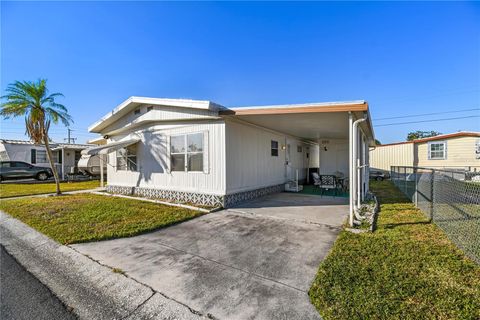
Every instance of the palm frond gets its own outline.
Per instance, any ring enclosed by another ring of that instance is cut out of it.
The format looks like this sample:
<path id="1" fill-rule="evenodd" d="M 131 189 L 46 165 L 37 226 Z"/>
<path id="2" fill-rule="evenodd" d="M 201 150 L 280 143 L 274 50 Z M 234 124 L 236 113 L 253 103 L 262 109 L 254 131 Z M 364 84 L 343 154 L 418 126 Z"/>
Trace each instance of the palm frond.
<path id="1" fill-rule="evenodd" d="M 62 104 L 55 102 L 56 97 L 63 97 L 63 94 L 59 93 L 48 94 L 47 81 L 43 78 L 36 81 L 16 81 L 8 85 L 5 91 L 7 93 L 0 98 L 5 101 L 0 104 L 0 116 L 7 118 L 25 116 L 26 133 L 32 140 L 38 143 L 42 141 L 48 133 L 50 126 L 52 122 L 56 124 L 60 121 L 66 126 L 73 122 L 72 118 L 68 113 L 67 108 Z"/>

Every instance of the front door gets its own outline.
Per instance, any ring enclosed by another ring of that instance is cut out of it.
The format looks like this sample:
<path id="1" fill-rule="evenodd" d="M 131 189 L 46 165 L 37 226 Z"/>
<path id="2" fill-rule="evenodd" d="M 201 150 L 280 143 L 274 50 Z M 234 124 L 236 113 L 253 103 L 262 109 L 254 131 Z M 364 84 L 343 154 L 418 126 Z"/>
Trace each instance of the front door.
<path id="1" fill-rule="evenodd" d="M 291 157 L 291 146 L 288 142 L 286 148 L 286 175 L 287 181 L 293 180 L 294 179 L 292 173 L 293 171 Z"/>

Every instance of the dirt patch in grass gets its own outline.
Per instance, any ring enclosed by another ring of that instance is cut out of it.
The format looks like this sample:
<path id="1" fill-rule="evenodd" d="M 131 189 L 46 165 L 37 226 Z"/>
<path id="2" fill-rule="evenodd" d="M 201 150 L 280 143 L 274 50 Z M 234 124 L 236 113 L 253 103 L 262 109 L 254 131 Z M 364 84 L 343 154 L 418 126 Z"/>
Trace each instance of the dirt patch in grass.
<path id="1" fill-rule="evenodd" d="M 455 246 L 439 228 L 433 224 L 402 195 L 390 181 L 371 182 L 371 190 L 376 193 L 380 202 L 380 211 L 377 231 L 373 233 L 355 234 L 342 231 L 329 255 L 321 265 L 309 293 L 312 302 L 324 319 L 480 319 L 480 266 L 465 256 L 463 252 Z"/>
<path id="2" fill-rule="evenodd" d="M 89 194 L 78 194 L 44 198 L 18 199 L 0 202 L 0 209 L 17 218 L 34 228 L 61 243 L 66 244 L 76 243 L 131 236 L 147 232 L 193 218 L 203 214 L 203 212 L 137 200 Z"/>
<path id="3" fill-rule="evenodd" d="M 56 188 L 55 183 L 35 183 L 31 184 L 21 183 L 16 184 L 10 183 L 4 183 L 0 184 L 0 198 L 14 197 L 19 196 L 33 195 L 53 193 L 56 192 Z M 62 182 L 60 187 L 62 192 L 67 191 L 85 190 L 90 189 L 98 188 L 100 184 L 98 180 L 90 180 L 92 181 L 72 182 Z"/>

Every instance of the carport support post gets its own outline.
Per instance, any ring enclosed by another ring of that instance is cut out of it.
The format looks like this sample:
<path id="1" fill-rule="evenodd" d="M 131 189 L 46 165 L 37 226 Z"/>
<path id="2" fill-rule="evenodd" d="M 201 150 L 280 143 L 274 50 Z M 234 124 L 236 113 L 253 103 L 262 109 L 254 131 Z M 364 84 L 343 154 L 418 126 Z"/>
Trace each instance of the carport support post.
<path id="1" fill-rule="evenodd" d="M 103 159 L 103 155 L 101 154 L 99 154 L 100 160 L 100 187 L 103 188 L 104 186 L 104 180 Z"/>
<path id="2" fill-rule="evenodd" d="M 62 154 L 62 165 L 61 163 L 62 169 L 61 180 L 64 180 L 65 178 L 65 164 L 64 166 L 65 160 L 65 154 L 64 150 L 65 152 L 64 146 L 61 150 Z"/>

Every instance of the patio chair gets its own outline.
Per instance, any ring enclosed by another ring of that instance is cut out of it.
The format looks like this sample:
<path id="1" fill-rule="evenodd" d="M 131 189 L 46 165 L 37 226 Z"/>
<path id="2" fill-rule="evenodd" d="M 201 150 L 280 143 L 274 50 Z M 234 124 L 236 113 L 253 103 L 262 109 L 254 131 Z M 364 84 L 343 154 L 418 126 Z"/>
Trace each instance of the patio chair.
<path id="1" fill-rule="evenodd" d="M 335 171 L 334 174 L 336 178 L 336 188 L 343 192 L 347 191 L 344 189 L 346 188 L 345 183 L 347 180 L 348 182 L 348 178 L 346 178 L 344 173 L 340 171 Z"/>
<path id="2" fill-rule="evenodd" d="M 336 180 L 336 176 L 334 175 L 320 175 L 320 182 L 319 187 L 321 190 L 321 195 L 323 195 L 324 191 L 325 190 L 329 191 L 327 190 L 333 189 L 335 193 L 335 197 L 337 194 L 337 189 Z"/>
<path id="3" fill-rule="evenodd" d="M 313 183 L 315 186 L 319 186 L 321 184 L 321 180 L 320 176 L 317 172 L 313 172 L 312 175 L 313 179 Z"/>

